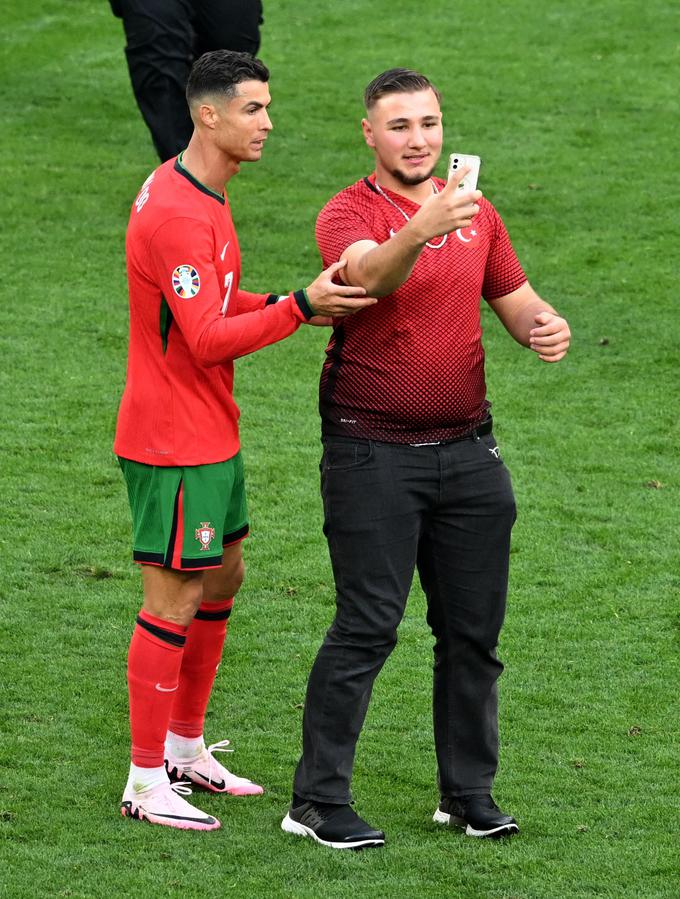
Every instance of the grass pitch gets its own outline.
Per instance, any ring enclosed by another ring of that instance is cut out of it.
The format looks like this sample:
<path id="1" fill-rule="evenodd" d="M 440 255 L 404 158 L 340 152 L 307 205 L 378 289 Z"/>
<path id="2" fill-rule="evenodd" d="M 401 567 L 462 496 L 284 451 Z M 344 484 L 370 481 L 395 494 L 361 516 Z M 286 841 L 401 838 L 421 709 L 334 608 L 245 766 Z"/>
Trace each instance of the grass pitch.
<path id="1" fill-rule="evenodd" d="M 481 187 L 502 213 L 533 286 L 570 319 L 575 345 L 565 362 L 547 367 L 513 343 L 490 314 L 484 317 L 489 386 L 501 448 L 513 474 L 518 503 L 508 617 L 501 644 L 502 759 L 495 795 L 520 821 L 523 835 L 505 844 L 471 841 L 431 823 L 436 797 L 429 703 L 430 647 L 421 592 L 414 588 L 396 650 L 379 678 L 358 753 L 354 787 L 359 812 L 389 834 L 384 851 L 336 854 L 279 832 L 297 756 L 305 678 L 332 611 L 332 585 L 318 499 L 316 386 L 326 335 L 310 328 L 237 364 L 253 533 L 246 550 L 248 565 L 205 734 L 234 740 L 233 768 L 266 784 L 266 795 L 252 800 L 206 797 L 202 806 L 223 819 L 217 834 L 180 833 L 124 821 L 116 811 L 127 770 L 125 655 L 141 591 L 129 551 L 129 522 L 124 487 L 110 448 L 124 374 L 127 333 L 124 230 L 132 198 L 157 160 L 128 85 L 121 26 L 104 3 L 9 0 L 3 11 L 2 382 L 1 650 L 0 895 L 99 897 L 127 893 L 183 897 L 462 897 L 466 899 L 572 899 L 678 896 L 678 545 L 677 302 L 673 262 L 679 244 L 673 123 L 678 113 L 678 9 L 665 2 L 486 3 L 452 10 L 391 0 L 267 4 L 261 55 L 272 69 L 274 130 L 260 165 L 244 168 L 229 190 L 242 244 L 245 288 L 284 291 L 308 283 L 320 268 L 312 234 L 316 212 L 332 194 L 371 168 L 359 131 L 362 87 L 380 70 L 401 64 L 425 70 L 444 93 L 446 147 L 483 156 Z"/>

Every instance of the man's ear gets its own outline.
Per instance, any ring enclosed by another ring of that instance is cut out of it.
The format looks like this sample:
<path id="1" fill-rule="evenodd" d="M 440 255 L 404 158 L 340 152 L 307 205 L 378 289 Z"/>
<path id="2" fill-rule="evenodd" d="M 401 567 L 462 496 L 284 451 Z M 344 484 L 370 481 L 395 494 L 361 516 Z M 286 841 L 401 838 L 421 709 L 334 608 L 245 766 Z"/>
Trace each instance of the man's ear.
<path id="1" fill-rule="evenodd" d="M 375 141 L 373 136 L 373 132 L 371 124 L 368 119 L 364 118 L 361 123 L 364 136 L 366 142 L 369 147 L 375 148 Z"/>
<path id="2" fill-rule="evenodd" d="M 216 124 L 217 117 L 217 113 L 214 105 L 206 103 L 199 104 L 197 111 L 199 120 L 202 125 L 210 129 L 214 129 Z"/>

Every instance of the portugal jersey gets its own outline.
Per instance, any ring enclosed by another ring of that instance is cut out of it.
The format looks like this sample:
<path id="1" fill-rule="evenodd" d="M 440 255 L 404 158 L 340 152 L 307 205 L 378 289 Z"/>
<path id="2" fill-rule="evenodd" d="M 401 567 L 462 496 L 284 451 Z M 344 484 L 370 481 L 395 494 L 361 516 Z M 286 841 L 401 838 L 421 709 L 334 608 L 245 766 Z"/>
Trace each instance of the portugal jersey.
<path id="1" fill-rule="evenodd" d="M 241 260 L 238 242 L 226 196 L 218 195 L 192 177 L 178 159 L 165 162 L 147 179 L 133 205 L 127 232 L 126 247 L 130 308 L 130 336 L 127 377 L 118 417 L 114 449 L 118 456 L 156 466 L 200 465 L 224 461 L 234 456 L 239 448 L 238 421 L 239 411 L 233 397 L 233 360 L 288 336 L 312 314 L 303 291 L 284 297 L 240 291 Z"/>
<path id="2" fill-rule="evenodd" d="M 527 281 L 499 214 L 485 198 L 470 227 L 430 240 L 420 254 L 408 279 L 399 289 L 360 312 L 337 322 L 327 350 L 320 384 L 320 406 L 324 434 L 352 436 L 397 443 L 425 443 L 452 439 L 470 431 L 488 415 L 489 405 L 486 394 L 480 313 L 480 297 L 490 301 L 512 292 Z M 374 175 L 347 188 L 330 200 L 317 218 L 316 237 L 325 267 L 338 260 L 350 245 L 363 239 L 383 244 L 417 212 L 420 206 L 401 195 L 376 186 Z M 445 185 L 440 179 L 433 179 L 439 190 Z"/>

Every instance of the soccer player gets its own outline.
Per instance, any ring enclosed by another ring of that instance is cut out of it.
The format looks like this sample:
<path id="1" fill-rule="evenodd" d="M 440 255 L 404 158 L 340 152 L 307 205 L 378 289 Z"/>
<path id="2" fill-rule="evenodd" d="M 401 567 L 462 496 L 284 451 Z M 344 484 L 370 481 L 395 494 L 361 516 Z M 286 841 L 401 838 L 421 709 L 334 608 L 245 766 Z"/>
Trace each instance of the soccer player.
<path id="1" fill-rule="evenodd" d="M 505 610 L 510 536 L 516 513 L 510 478 L 493 435 L 485 384 L 479 303 L 482 295 L 513 337 L 548 363 L 564 357 L 571 339 L 568 324 L 530 287 L 499 214 L 481 192 L 458 190 L 460 175 L 446 182 L 432 176 L 443 142 L 440 95 L 427 78 L 411 70 L 393 69 L 377 77 L 366 89 L 363 134 L 375 157 L 375 171 L 332 198 L 317 218 L 317 241 L 325 264 L 344 260 L 343 279 L 382 299 L 359 316 L 336 323 L 319 385 L 323 435 L 322 484 L 325 526 L 336 585 L 336 614 L 310 673 L 303 721 L 303 753 L 295 774 L 293 800 L 282 829 L 339 849 L 382 845 L 386 836 L 358 817 L 349 803 L 355 749 L 376 676 L 396 643 L 397 631 L 416 568 L 427 599 L 427 619 L 435 638 L 433 708 L 440 802 L 433 819 L 442 824 L 462 825 L 469 836 L 504 836 L 519 831 L 515 818 L 500 811 L 490 795 L 498 761 L 497 679 L 503 669 L 495 653 Z"/>
<path id="2" fill-rule="evenodd" d="M 233 360 L 289 336 L 304 322 L 329 323 L 329 316 L 345 316 L 375 302 L 362 289 L 332 283 L 337 264 L 322 272 L 309 287 L 287 295 L 249 293 L 240 289 L 241 257 L 224 187 L 243 162 L 259 160 L 270 129 L 268 68 L 248 54 L 217 50 L 201 57 L 192 68 L 186 92 L 195 130 L 184 153 L 160 166 L 146 180 L 131 209 L 126 245 L 130 303 L 130 338 L 127 378 L 119 413 L 114 447 L 126 479 L 133 520 L 134 559 L 142 565 L 143 603 L 131 641 L 128 662 L 132 760 L 121 806 L 124 815 L 176 828 L 210 830 L 219 827 L 219 821 L 183 800 L 187 788 L 171 786 L 169 777 L 217 792 L 244 795 L 261 793 L 263 788 L 221 766 L 212 751 L 228 751 L 224 740 L 206 748 L 203 735 L 205 713 L 223 647 L 229 615 L 244 574 L 241 542 L 249 531 L 233 382 Z"/>

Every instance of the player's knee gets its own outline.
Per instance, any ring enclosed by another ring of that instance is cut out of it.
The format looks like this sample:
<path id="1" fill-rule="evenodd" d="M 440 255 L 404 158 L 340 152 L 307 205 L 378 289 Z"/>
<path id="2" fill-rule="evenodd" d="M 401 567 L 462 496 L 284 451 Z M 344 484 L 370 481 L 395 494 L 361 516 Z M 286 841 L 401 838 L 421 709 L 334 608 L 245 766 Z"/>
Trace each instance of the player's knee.
<path id="1" fill-rule="evenodd" d="M 158 617 L 182 625 L 189 625 L 202 599 L 202 578 L 199 572 L 182 572 L 170 569 L 143 566 L 144 604 L 145 610 Z"/>
<path id="2" fill-rule="evenodd" d="M 217 602 L 234 596 L 239 590 L 243 582 L 245 574 L 245 566 L 242 559 L 237 559 L 231 564 L 222 568 L 217 577 L 206 578 L 202 598 L 204 602 Z"/>
<path id="3" fill-rule="evenodd" d="M 235 563 L 225 577 L 225 588 L 222 594 L 227 596 L 232 597 L 238 592 L 243 582 L 245 575 L 245 565 L 242 559 Z"/>

